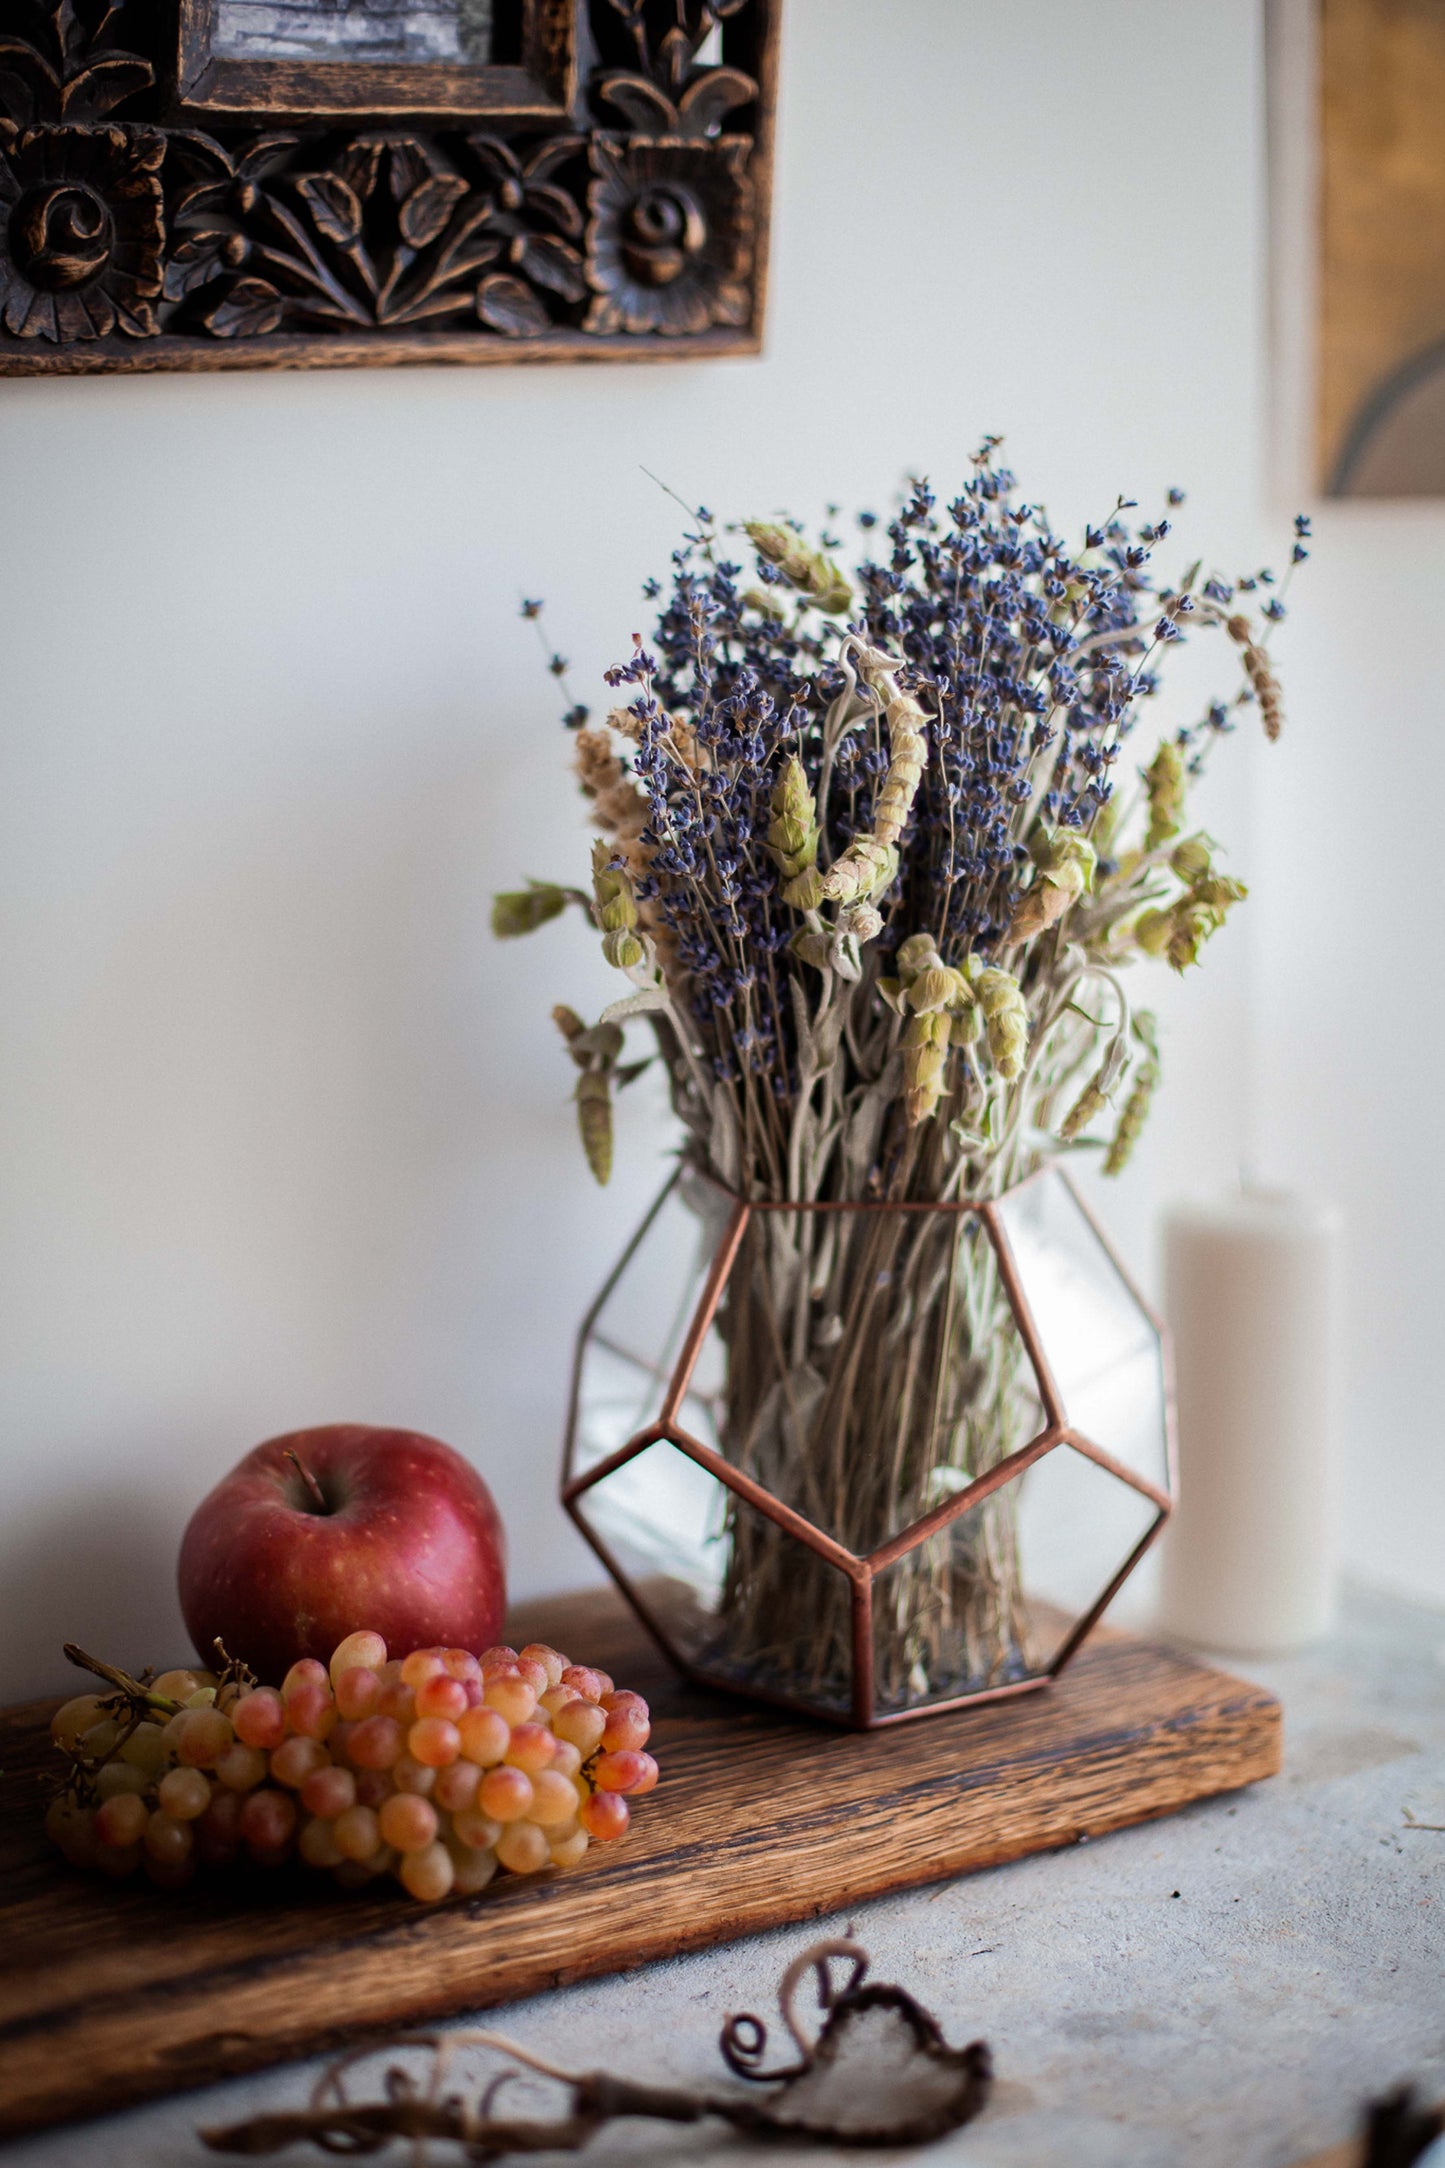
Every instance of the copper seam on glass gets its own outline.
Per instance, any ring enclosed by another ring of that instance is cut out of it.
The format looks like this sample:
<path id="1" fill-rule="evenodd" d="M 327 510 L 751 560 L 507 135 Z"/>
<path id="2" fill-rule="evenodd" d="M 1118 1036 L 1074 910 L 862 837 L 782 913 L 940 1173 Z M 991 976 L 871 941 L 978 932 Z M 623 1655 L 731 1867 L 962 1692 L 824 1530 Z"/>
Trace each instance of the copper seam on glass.
<path id="1" fill-rule="evenodd" d="M 665 1440 L 683 1452 L 751 1506 L 839 1570 L 852 1582 L 859 1583 L 868 1576 L 866 1563 L 768 1491 L 762 1484 L 724 1459 L 721 1455 L 674 1423 L 664 1432 Z"/>
<path id="2" fill-rule="evenodd" d="M 1065 1420 L 1062 1400 L 1051 1366 L 1045 1353 L 1031 1306 L 1023 1289 L 1011 1244 L 994 1203 L 979 1206 L 979 1214 L 995 1252 L 1008 1303 L 1037 1380 L 1047 1422 L 1051 1428 L 1063 1427 Z"/>
<path id="3" fill-rule="evenodd" d="M 672 1442 L 668 1430 L 659 1422 L 632 1436 L 621 1446 L 579 1476 L 566 1478 L 562 1495 L 564 1504 L 593 1486 L 639 1455 L 651 1445 L 662 1442 Z"/>
<path id="4" fill-rule="evenodd" d="M 966 1489 L 941 1504 L 867 1555 L 864 1562 L 873 1576 L 885 1570 L 917 1545 L 929 1539 L 1026 1471 L 1070 1436 L 1064 1428 L 1052 1426 L 975 1479 Z"/>
<path id="5" fill-rule="evenodd" d="M 665 1424 L 673 1421 L 685 1395 L 708 1332 L 711 1326 L 750 1216 L 750 1207 L 739 1199 L 735 1204 L 709 1270 L 698 1307 L 684 1340 L 659 1418 Z"/>
<path id="6" fill-rule="evenodd" d="M 1166 1457 L 1170 1510 L 1178 1490 L 1177 1395 L 1172 1337 L 1165 1318 L 1144 1293 L 1106 1230 L 1068 1173 L 1061 1166 L 1056 1172 L 1129 1293 L 1156 1333 L 1163 1380 Z"/>
<path id="7" fill-rule="evenodd" d="M 1169 1518 L 1172 1507 L 1166 1503 L 1092 1606 L 1076 1621 L 1052 1659 L 1046 1676 L 1057 1677 L 1096 1624 L 1154 1542 Z"/>
<path id="8" fill-rule="evenodd" d="M 1171 1495 L 1138 1474 L 1080 1431 L 1071 1426 L 1065 1429 L 1064 1439 L 1067 1444 L 1104 1471 L 1138 1492 L 1166 1514 L 1172 1510 Z"/>

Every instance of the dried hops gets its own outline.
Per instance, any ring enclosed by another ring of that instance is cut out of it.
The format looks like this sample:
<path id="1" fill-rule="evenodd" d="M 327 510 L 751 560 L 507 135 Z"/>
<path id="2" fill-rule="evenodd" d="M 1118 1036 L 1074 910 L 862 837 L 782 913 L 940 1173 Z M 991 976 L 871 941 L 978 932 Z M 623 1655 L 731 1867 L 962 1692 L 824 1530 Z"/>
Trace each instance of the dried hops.
<path id="1" fill-rule="evenodd" d="M 1206 836 L 1186 833 L 1195 780 L 1245 704 L 1256 704 L 1271 738 L 1282 716 L 1269 640 L 1285 606 L 1267 570 L 1232 581 L 1194 565 L 1170 583 L 1153 571 L 1173 517 L 1133 522 L 1125 499 L 1070 545 L 1018 488 L 989 439 L 946 506 L 919 480 L 886 527 L 863 513 L 860 561 L 846 562 L 839 537 L 777 518 L 723 530 L 702 510 L 675 555 L 670 586 L 647 582 L 656 626 L 612 672 L 608 728 L 580 734 L 577 766 L 598 830 L 592 892 L 533 889 L 498 900 L 498 931 L 525 932 L 556 915 L 558 896 L 581 904 L 628 987 L 603 1010 L 601 1027 L 648 1021 L 694 1161 L 726 1185 L 759 1199 L 922 1198 L 996 1193 L 1051 1150 L 1095 1148 L 1122 1164 L 1102 1132 L 1121 1090 L 1141 1121 L 1159 1065 L 1132 1030 L 1127 973 L 1158 961 L 1188 971 L 1246 893 Z M 1197 721 L 1164 731 L 1140 763 L 1131 745 L 1173 649 L 1201 634 L 1220 635 L 1243 681 Z M 593 1045 L 577 1098 L 590 1165 L 605 1178 L 613 1085 L 632 1072 Z M 752 548 L 751 576 L 730 555 L 736 536 Z M 1308 555 L 1298 521 L 1292 562 Z"/>

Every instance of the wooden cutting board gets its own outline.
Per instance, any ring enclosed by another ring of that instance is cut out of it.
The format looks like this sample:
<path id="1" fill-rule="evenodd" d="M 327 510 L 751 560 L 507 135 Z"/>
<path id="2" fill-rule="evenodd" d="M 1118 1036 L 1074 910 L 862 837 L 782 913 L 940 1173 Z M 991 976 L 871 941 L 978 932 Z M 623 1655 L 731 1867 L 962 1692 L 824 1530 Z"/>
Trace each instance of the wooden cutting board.
<path id="1" fill-rule="evenodd" d="M 1058 1683 L 1035 1695 L 869 1734 L 840 1733 L 679 1684 L 614 1593 L 602 1590 L 529 1607 L 512 1625 L 516 1640 L 544 1639 L 604 1668 L 652 1701 L 662 1786 L 639 1805 L 626 1840 L 590 1851 L 580 1868 L 533 1879 L 502 1878 L 480 1897 L 427 1910 L 395 1891 L 342 1894 L 295 1873 L 236 1875 L 165 1897 L 144 1883 L 117 1885 L 67 1869 L 41 1832 L 50 1703 L 0 1714 L 0 2139 L 332 2047 L 416 2021 L 500 2004 L 564 1983 L 826 1913 L 904 1886 L 958 1875 L 1162 1815 L 1274 1773 L 1281 1763 L 1281 1709 L 1267 1692 L 1180 1655 L 1114 1633 L 1100 1632 Z"/>

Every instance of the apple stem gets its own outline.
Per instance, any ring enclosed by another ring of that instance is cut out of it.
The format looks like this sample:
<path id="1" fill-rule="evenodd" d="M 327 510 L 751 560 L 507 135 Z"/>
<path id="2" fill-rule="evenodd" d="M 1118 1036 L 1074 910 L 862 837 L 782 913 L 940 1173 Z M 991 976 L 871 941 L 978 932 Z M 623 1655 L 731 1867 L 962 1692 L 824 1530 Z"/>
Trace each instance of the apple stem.
<path id="1" fill-rule="evenodd" d="M 325 1513 L 328 1509 L 328 1502 L 319 1481 L 294 1450 L 286 1449 L 285 1457 L 293 1462 L 315 1501 L 318 1511 Z"/>

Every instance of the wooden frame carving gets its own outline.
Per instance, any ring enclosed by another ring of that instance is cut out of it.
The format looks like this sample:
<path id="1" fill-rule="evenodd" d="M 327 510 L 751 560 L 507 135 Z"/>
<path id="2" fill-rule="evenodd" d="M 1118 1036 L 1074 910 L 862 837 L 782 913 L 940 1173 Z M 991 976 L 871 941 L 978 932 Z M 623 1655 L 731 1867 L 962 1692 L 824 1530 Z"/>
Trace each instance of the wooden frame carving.
<path id="1" fill-rule="evenodd" d="M 489 65 L 249 59 L 213 51 L 216 0 L 0 0 L 0 375 L 399 363 L 678 358 L 759 351 L 765 284 L 779 0 L 496 0 L 497 48 Z"/>

